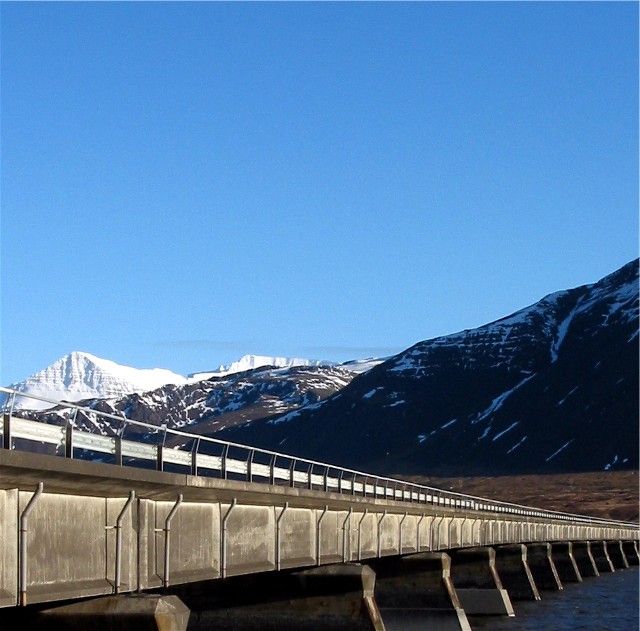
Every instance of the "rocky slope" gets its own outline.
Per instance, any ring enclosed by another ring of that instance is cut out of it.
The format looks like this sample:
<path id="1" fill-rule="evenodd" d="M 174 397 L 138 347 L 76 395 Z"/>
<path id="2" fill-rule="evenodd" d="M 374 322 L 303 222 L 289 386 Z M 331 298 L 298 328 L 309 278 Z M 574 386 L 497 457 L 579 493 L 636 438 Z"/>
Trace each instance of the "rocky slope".
<path id="1" fill-rule="evenodd" d="M 634 261 L 595 284 L 550 294 L 539 302 L 512 315 L 480 328 L 421 342 L 354 379 L 347 387 L 318 405 L 221 432 L 220 437 L 352 467 L 388 474 L 466 475 L 630 469 L 638 469 L 638 261 Z"/>

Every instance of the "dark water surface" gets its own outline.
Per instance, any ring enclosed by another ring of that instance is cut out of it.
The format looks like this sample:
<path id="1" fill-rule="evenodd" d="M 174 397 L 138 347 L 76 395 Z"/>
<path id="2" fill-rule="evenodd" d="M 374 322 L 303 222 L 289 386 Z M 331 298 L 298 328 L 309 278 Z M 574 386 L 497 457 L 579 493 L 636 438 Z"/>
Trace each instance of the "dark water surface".
<path id="1" fill-rule="evenodd" d="M 514 601 L 515 618 L 499 617 L 471 617 L 470 623 L 473 630 L 510 631 L 636 631 L 640 628 L 639 611 L 640 571 L 637 566 L 631 568 L 584 579 L 583 583 L 564 584 L 564 590 L 555 592 L 545 591 L 541 592 L 542 601 Z"/>

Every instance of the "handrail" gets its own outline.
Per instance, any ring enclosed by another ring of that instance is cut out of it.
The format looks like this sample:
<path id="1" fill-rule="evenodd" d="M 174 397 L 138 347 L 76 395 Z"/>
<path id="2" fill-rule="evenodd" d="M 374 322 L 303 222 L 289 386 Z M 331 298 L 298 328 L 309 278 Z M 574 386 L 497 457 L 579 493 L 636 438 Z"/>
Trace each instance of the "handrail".
<path id="1" fill-rule="evenodd" d="M 379 485 L 385 485 L 381 490 L 382 497 L 404 502 L 423 501 L 429 503 L 479 511 L 483 510 L 567 521 L 575 521 L 597 525 L 639 528 L 637 524 L 630 522 L 616 521 L 576 514 L 552 511 L 515 503 L 507 502 L 440 489 L 426 485 L 375 475 L 357 470 L 302 458 L 283 453 L 169 428 L 167 424 L 155 425 L 96 410 L 69 402 L 55 400 L 0 386 L 0 391 L 9 395 L 9 419 L 22 417 L 14 416 L 16 399 L 21 397 L 47 403 L 59 408 L 74 410 L 74 418 L 70 424 L 72 431 L 85 436 L 97 435 L 74 428 L 77 412 L 81 411 L 86 414 L 149 430 L 153 433 L 163 432 L 163 444 L 166 444 L 166 434 L 197 441 L 194 456 L 191 449 L 187 453 L 190 465 L 199 456 L 213 460 L 217 457 L 199 453 L 201 443 L 222 446 L 226 454 L 230 447 L 268 456 L 270 460 L 268 480 L 273 481 L 277 459 L 290 460 L 289 471 L 291 485 L 295 484 L 295 474 L 302 476 L 311 489 L 314 478 L 319 478 L 318 486 L 327 489 L 329 479 L 333 481 L 338 493 L 348 492 L 354 493 L 357 486 L 361 487 L 363 496 L 367 495 L 367 489 L 372 487 L 374 498 L 378 493 Z M 172 449 L 164 447 L 159 459 L 182 464 L 176 457 L 176 452 L 183 452 L 177 446 Z M 243 471 L 251 478 L 261 475 L 256 471 L 258 467 L 251 455 L 249 464 L 245 458 Z M 232 461 L 228 456 L 222 455 L 221 470 L 226 470 Z M 144 445 L 144 441 L 129 440 L 121 442 Z M 339 473 L 339 478 L 327 476 L 330 470 Z M 298 464 L 306 466 L 308 471 L 300 471 L 295 468 Z M 53 425 L 45 422 L 29 420 L 42 426 Z M 351 476 L 351 482 L 343 485 L 344 476 Z M 314 468 L 324 470 L 324 474 L 313 474 Z M 59 410 L 41 410 L 42 413 L 51 413 Z M 6 401 L 1 408 L 6 416 Z M 39 410 L 24 410 L 32 414 Z M 27 440 L 37 439 L 28 435 Z M 356 482 L 358 477 L 365 482 Z M 398 483 L 402 485 L 398 494 Z M 395 486 L 389 488 L 389 482 Z M 106 436 L 101 440 L 109 440 Z M 10 444 L 3 448 L 11 448 Z"/>

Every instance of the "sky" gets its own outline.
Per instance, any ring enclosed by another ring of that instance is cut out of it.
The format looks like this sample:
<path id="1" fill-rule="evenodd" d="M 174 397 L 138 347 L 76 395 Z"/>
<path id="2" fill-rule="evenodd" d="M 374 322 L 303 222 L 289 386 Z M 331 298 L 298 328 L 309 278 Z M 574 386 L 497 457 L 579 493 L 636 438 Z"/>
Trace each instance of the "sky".
<path id="1" fill-rule="evenodd" d="M 369 2 L 301 3 L 135 2 L 1 3 L 1 37 L 1 231 L 0 384 L 20 381 L 75 349 L 138 368 L 162 367 L 183 374 L 213 369 L 246 353 L 340 361 L 396 353 L 419 341 L 488 323 L 533 303 L 551 292 L 594 282 L 638 256 L 638 4 L 634 2 Z"/>

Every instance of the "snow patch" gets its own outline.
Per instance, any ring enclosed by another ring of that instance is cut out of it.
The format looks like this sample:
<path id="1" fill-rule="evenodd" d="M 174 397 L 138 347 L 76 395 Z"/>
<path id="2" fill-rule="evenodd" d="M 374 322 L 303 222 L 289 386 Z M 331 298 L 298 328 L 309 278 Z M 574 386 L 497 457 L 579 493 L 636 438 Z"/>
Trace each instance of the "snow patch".
<path id="1" fill-rule="evenodd" d="M 492 440 L 492 442 L 494 442 L 502 436 L 514 428 L 519 424 L 519 421 L 516 421 L 506 429 L 496 435 Z"/>
<path id="2" fill-rule="evenodd" d="M 571 439 L 556 451 L 547 458 L 546 458 L 545 462 L 548 462 L 556 456 L 572 443 L 574 439 Z"/>

